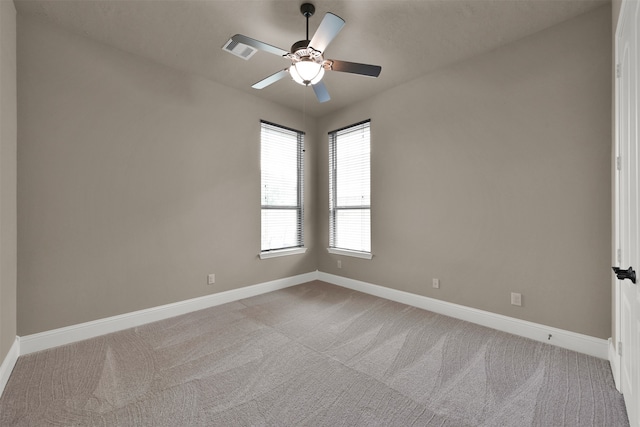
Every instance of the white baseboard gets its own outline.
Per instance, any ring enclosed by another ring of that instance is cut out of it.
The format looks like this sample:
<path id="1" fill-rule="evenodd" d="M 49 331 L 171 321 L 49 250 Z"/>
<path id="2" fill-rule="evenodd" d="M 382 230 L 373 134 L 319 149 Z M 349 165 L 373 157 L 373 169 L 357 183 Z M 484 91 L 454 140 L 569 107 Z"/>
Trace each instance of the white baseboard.
<path id="1" fill-rule="evenodd" d="M 312 272 L 183 301 L 44 332 L 26 336 L 19 338 L 18 355 L 23 355 L 125 329 L 210 307 L 316 280 L 322 281 L 463 320 L 502 331 L 605 359 L 610 359 L 609 343 L 605 340 L 527 321 L 443 301 L 318 271 Z"/>
<path id="2" fill-rule="evenodd" d="M 389 288 L 318 271 L 317 279 L 329 283 L 416 307 L 463 320 L 505 332 L 550 344 L 603 359 L 608 359 L 609 352 L 607 340 L 597 338 L 535 323 L 468 307 L 431 298 Z"/>
<path id="3" fill-rule="evenodd" d="M 130 328 L 199 310 L 223 304 L 312 281 L 317 279 L 317 271 L 254 285 L 178 302 L 79 324 L 43 332 L 25 336 L 19 338 L 20 348 L 20 356 L 43 350 Z"/>
<path id="4" fill-rule="evenodd" d="M 3 361 L 0 365 L 0 396 L 2 396 L 3 392 L 11 374 L 14 367 L 20 354 L 20 342 L 17 336 L 9 351 Z"/>
<path id="5" fill-rule="evenodd" d="M 613 340 L 609 337 L 608 344 L 608 359 L 610 363 L 614 381 L 616 389 L 621 393 L 620 382 L 620 356 L 617 352 L 613 344 Z"/>

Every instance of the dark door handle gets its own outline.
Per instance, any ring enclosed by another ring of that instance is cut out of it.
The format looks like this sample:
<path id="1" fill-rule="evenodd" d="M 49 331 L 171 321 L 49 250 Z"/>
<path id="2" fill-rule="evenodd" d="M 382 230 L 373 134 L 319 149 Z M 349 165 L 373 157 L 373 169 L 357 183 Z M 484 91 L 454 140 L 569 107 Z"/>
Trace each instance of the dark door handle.
<path id="1" fill-rule="evenodd" d="M 636 272 L 632 269 L 634 268 L 630 267 L 626 270 L 621 269 L 618 267 L 612 267 L 613 270 L 619 280 L 630 279 L 635 285 L 636 281 Z"/>

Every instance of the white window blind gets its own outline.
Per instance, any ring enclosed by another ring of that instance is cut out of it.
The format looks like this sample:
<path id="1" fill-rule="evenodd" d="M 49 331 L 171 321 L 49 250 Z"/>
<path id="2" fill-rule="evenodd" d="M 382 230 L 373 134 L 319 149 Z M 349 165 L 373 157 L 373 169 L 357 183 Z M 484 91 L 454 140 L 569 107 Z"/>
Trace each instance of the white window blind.
<path id="1" fill-rule="evenodd" d="M 261 121 L 261 252 L 298 247 L 303 247 L 303 133 L 267 122 Z"/>
<path id="2" fill-rule="evenodd" d="M 329 133 L 330 197 L 330 248 L 342 249 L 361 252 L 371 253 L 370 189 L 370 120 L 346 128 Z"/>

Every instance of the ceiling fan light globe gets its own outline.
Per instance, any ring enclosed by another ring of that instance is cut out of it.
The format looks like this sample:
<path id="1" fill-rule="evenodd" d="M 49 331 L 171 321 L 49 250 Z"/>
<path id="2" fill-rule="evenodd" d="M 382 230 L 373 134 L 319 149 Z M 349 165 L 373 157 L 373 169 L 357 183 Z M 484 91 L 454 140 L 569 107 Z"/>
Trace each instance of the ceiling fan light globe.
<path id="1" fill-rule="evenodd" d="M 298 62 L 294 65 L 297 71 L 301 78 L 305 81 L 310 81 L 316 77 L 320 71 L 321 65 L 315 62 L 311 61 L 303 61 Z"/>
<path id="2" fill-rule="evenodd" d="M 324 72 L 322 65 L 314 61 L 308 60 L 302 60 L 292 65 L 289 69 L 289 71 L 294 81 L 302 85 L 308 86 L 310 84 L 316 84 L 322 79 Z"/>

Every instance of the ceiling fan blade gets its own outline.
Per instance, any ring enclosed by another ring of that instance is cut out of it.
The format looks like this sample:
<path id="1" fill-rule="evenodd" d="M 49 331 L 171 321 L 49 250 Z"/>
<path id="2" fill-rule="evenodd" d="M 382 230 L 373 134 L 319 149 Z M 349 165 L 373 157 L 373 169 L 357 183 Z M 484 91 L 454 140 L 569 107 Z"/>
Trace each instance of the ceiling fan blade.
<path id="1" fill-rule="evenodd" d="M 318 51 L 323 52 L 330 43 L 337 35 L 345 24 L 345 21 L 341 18 L 331 13 L 327 13 L 316 31 L 309 44 L 313 48 Z"/>
<path id="2" fill-rule="evenodd" d="M 268 44 L 251 38 L 240 34 L 237 34 L 232 37 L 233 41 L 247 45 L 263 51 L 271 53 L 280 56 L 286 56 L 289 52 L 277 47 Z"/>
<path id="3" fill-rule="evenodd" d="M 334 71 L 351 73 L 356 74 L 373 77 L 378 77 L 381 71 L 381 66 L 357 63 L 350 62 L 346 61 L 336 60 L 327 60 L 324 65 L 326 70 L 327 69 Z"/>
<path id="4" fill-rule="evenodd" d="M 320 103 L 322 103 L 326 102 L 330 100 L 330 96 L 324 84 L 325 83 L 321 81 L 313 85 L 312 86 L 312 87 L 317 98 Z"/>
<path id="5" fill-rule="evenodd" d="M 288 75 L 289 75 L 288 68 L 283 70 L 279 71 L 268 77 L 252 85 L 252 88 L 257 89 L 262 89 L 278 81 Z"/>

